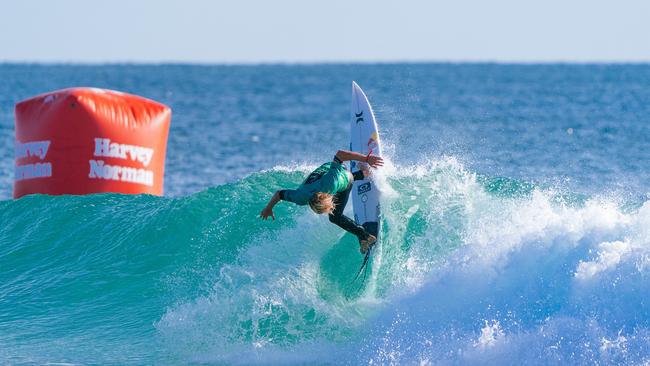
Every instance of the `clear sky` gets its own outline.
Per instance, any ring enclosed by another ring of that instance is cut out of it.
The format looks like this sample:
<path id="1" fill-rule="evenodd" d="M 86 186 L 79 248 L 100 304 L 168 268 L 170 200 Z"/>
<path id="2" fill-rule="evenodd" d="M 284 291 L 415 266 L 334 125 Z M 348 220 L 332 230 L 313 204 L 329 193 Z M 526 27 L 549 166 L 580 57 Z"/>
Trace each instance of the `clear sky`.
<path id="1" fill-rule="evenodd" d="M 444 0 L 319 0 L 234 0 L 230 1 L 188 0 L 183 1 L 155 0 L 0 0 L 0 61 L 73 62 L 198 62 L 202 63 L 426 61 L 488 61 L 519 62 L 552 61 L 599 62 L 620 61 L 627 62 L 650 61 L 650 0 Z"/>

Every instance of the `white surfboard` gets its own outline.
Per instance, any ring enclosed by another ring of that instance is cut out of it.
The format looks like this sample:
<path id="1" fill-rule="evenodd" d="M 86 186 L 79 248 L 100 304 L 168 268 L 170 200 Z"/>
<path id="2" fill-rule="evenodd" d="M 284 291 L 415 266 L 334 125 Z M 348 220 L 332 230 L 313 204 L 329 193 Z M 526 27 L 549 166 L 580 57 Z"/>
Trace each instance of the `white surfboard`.
<path id="1" fill-rule="evenodd" d="M 351 120 L 351 137 L 350 150 L 365 155 L 369 153 L 380 156 L 382 155 L 381 147 L 376 120 L 370 104 L 365 94 L 359 86 L 353 80 L 352 87 Z M 379 199 L 380 194 L 374 181 L 371 178 L 355 182 L 351 193 L 353 205 L 355 221 L 366 229 L 370 233 L 377 237 L 380 230 L 380 219 L 381 215 Z M 364 164 L 352 160 L 351 165 L 351 171 L 355 172 L 359 170 L 358 164 Z"/>

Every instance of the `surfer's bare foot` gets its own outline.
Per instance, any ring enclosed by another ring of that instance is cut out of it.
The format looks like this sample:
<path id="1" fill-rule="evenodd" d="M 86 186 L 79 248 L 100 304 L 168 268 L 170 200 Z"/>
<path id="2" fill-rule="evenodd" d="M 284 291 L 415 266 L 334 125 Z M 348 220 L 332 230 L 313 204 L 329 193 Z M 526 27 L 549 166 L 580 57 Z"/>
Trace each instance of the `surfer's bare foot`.
<path id="1" fill-rule="evenodd" d="M 370 235 L 365 239 L 360 241 L 360 252 L 361 254 L 365 254 L 376 242 L 376 237 L 372 235 Z"/>

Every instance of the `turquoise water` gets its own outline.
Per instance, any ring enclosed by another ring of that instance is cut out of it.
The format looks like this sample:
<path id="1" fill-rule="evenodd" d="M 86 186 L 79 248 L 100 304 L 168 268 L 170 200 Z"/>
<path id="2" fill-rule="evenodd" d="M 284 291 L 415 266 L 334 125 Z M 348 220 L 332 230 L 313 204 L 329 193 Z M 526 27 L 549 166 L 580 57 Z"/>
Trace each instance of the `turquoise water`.
<path id="1" fill-rule="evenodd" d="M 162 65 L 57 66 L 0 65 L 0 115 L 1 119 L 0 184 L 0 310 L 0 361 L 10 364 L 526 364 L 642 364 L 650 361 L 650 308 L 646 300 L 650 289 L 650 207 L 648 196 L 647 152 L 650 69 L 647 65 L 424 65 L 204 66 Z M 173 108 L 164 197 L 106 194 L 86 196 L 30 196 L 10 201 L 13 133 L 11 105 L 31 95 L 70 85 L 92 85 L 137 93 L 167 103 Z M 383 193 L 383 234 L 364 283 L 351 283 L 361 261 L 354 238 L 304 208 L 282 203 L 276 207 L 276 221 L 260 221 L 257 216 L 271 193 L 279 188 L 296 186 L 308 172 L 345 145 L 351 79 L 363 86 L 377 113 L 387 154 L 387 166 L 376 174 Z"/>

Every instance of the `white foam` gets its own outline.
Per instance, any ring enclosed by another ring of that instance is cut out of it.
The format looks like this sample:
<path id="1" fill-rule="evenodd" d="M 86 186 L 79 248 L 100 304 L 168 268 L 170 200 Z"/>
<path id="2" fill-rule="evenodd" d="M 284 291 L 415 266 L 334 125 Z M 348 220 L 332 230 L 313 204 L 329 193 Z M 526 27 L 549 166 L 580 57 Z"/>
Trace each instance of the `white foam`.
<path id="1" fill-rule="evenodd" d="M 598 249 L 597 258 L 591 261 L 580 261 L 580 262 L 575 273 L 576 278 L 583 280 L 587 280 L 593 278 L 601 272 L 615 268 L 621 261 L 623 257 L 631 251 L 630 243 L 622 241 L 616 241 L 614 242 L 605 242 L 598 244 Z"/>
<path id="2" fill-rule="evenodd" d="M 493 347 L 500 341 L 504 338 L 504 333 L 500 326 L 499 320 L 492 320 L 490 324 L 486 319 L 485 323 L 485 327 L 482 328 L 480 336 L 474 344 L 475 347 L 483 349 Z"/>
<path id="3" fill-rule="evenodd" d="M 649 319 L 634 314 L 650 312 L 644 298 L 650 285 L 647 280 L 649 265 L 650 203 L 646 202 L 638 211 L 624 212 L 612 201 L 594 198 L 580 204 L 567 205 L 555 199 L 553 191 L 534 190 L 527 196 L 516 198 L 499 198 L 485 192 L 473 176 L 448 164 L 431 182 L 431 195 L 438 199 L 432 212 L 448 210 L 454 202 L 460 203 L 456 210 L 462 212 L 462 245 L 442 261 L 438 261 L 423 275 L 412 277 L 408 291 L 402 291 L 370 328 L 369 336 L 363 340 L 371 351 L 370 355 L 359 359 L 360 363 L 498 364 L 545 363 L 620 363 L 624 361 L 646 362 L 645 355 L 650 354 Z M 404 268 L 415 273 L 425 259 L 418 257 L 427 251 L 412 247 Z M 432 177 L 416 167 L 407 176 Z M 432 244 L 426 232 L 418 241 Z M 410 218 L 417 209 L 414 204 L 405 216 Z M 619 324 L 629 324 L 621 331 Z M 493 320 L 484 321 L 486 315 Z"/>

